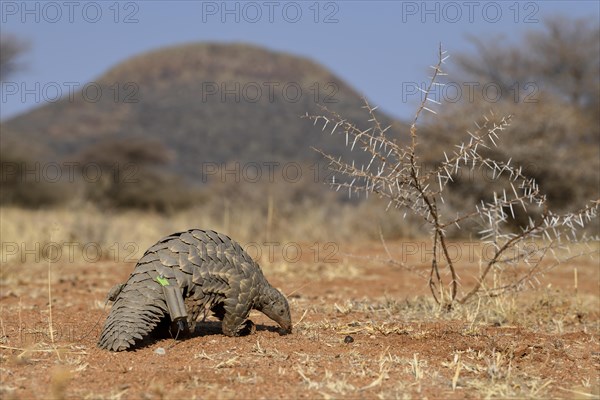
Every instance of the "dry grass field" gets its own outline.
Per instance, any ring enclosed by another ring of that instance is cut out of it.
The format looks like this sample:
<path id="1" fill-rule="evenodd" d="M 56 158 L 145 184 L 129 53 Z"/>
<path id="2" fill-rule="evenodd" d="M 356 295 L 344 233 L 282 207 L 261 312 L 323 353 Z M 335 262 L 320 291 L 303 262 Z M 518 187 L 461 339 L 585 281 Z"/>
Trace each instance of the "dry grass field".
<path id="1" fill-rule="evenodd" d="M 295 332 L 280 337 L 273 322 L 257 312 L 251 315 L 258 328 L 255 335 L 237 338 L 223 336 L 216 321 L 207 321 L 191 336 L 178 341 L 162 337 L 135 351 L 113 353 L 97 349 L 95 343 L 110 306 L 103 305 L 108 291 L 114 284 L 125 280 L 144 249 L 167 233 L 192 226 L 226 229 L 227 219 L 210 220 L 196 214 L 141 218 L 137 213 L 106 216 L 98 213 L 32 212 L 3 208 L 2 213 L 2 261 L 0 303 L 0 392 L 3 399 L 56 398 L 116 399 L 225 398 L 594 398 L 600 397 L 600 272 L 597 254 L 557 266 L 527 290 L 502 297 L 480 299 L 449 311 L 442 310 L 431 298 L 423 273 L 428 273 L 425 241 L 410 239 L 387 242 L 391 255 L 416 267 L 409 271 L 386 263 L 384 246 L 378 241 L 320 241 L 325 234 L 314 233 L 315 240 L 295 241 L 289 236 L 274 245 L 265 245 L 265 239 L 253 237 L 242 219 L 232 232 L 259 260 L 268 279 L 289 296 Z M 480 267 L 465 255 L 460 264 L 461 284 L 472 282 Z M 473 248 L 473 243 L 453 242 L 460 249 Z M 281 235 L 275 230 L 270 241 Z"/>

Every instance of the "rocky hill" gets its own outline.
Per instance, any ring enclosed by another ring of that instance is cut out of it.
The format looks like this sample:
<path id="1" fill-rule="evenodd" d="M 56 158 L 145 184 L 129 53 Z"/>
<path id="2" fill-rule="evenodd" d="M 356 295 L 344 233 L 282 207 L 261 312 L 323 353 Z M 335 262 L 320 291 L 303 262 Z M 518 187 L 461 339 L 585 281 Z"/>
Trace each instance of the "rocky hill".
<path id="1" fill-rule="evenodd" d="M 195 43 L 162 49 L 133 57 L 116 66 L 94 81 L 77 88 L 72 99 L 65 98 L 9 120 L 3 124 L 3 138 L 36 143 L 44 149 L 48 159 L 111 163 L 130 160 L 146 162 L 188 180 L 201 180 L 203 167 L 206 163 L 312 161 L 320 159 L 311 146 L 343 154 L 348 151 L 338 138 L 322 134 L 306 120 L 300 118 L 302 114 L 318 112 L 320 104 L 338 112 L 360 125 L 365 125 L 368 118 L 361 108 L 362 97 L 343 81 L 311 60 L 244 44 Z M 385 123 L 391 123 L 390 119 L 383 116 Z"/>

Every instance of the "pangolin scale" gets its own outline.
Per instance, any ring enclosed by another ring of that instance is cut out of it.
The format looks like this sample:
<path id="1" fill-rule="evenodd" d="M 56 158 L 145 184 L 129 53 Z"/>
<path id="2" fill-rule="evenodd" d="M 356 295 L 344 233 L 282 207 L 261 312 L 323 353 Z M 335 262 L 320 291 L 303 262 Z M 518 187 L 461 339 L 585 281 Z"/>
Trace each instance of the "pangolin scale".
<path id="1" fill-rule="evenodd" d="M 285 332 L 291 332 L 292 326 L 288 302 L 283 294 L 269 284 L 258 265 L 239 244 L 225 235 L 209 230 L 192 229 L 167 236 L 148 249 L 137 263 L 127 282 L 113 287 L 107 298 L 114 302 L 99 339 L 98 347 L 114 351 L 127 350 L 139 344 L 162 322 L 170 318 L 164 291 L 158 279 L 167 279 L 170 285 L 176 285 L 182 292 L 188 316 L 187 325 L 194 327 L 196 320 L 211 310 L 222 322 L 222 330 L 225 335 L 237 336 L 251 332 L 254 326 L 247 318 L 252 309 L 259 310 L 280 325 Z"/>

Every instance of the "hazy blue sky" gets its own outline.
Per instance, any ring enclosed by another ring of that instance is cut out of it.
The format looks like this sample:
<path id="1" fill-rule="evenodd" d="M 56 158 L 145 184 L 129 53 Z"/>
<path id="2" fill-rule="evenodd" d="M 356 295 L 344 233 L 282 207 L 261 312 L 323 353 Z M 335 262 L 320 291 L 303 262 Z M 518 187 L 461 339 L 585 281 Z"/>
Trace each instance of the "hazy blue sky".
<path id="1" fill-rule="evenodd" d="M 228 1 L 105 1 L 87 2 L 59 0 L 55 1 L 0 1 L 1 34 L 10 33 L 29 41 L 32 48 L 22 59 L 27 69 L 8 78 L 12 88 L 19 87 L 19 93 L 7 93 L 7 82 L 3 82 L 0 118 L 5 119 L 43 103 L 54 96 L 54 92 L 43 93 L 43 87 L 68 89 L 64 82 L 76 82 L 82 85 L 97 78 L 109 68 L 133 55 L 161 47 L 196 41 L 245 42 L 308 57 L 327 67 L 387 112 L 402 118 L 410 117 L 419 98 L 402 93 L 403 83 L 426 81 L 427 67 L 435 62 L 439 41 L 451 53 L 472 49 L 466 37 L 469 33 L 481 37 L 504 34 L 507 40 L 515 40 L 522 31 L 541 28 L 541 21 L 547 16 L 559 15 L 600 18 L 598 1 L 501 1 L 493 2 L 461 1 L 453 2 L 389 1 Z M 40 89 L 36 94 L 24 94 L 20 88 L 36 91 L 36 83 Z"/>

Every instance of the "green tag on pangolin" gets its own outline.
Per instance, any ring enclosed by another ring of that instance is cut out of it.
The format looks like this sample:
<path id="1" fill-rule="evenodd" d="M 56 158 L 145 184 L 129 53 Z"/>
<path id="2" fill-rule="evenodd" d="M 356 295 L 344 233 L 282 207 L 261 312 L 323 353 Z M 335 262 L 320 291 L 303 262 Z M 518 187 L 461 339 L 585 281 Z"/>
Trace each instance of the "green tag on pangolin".
<path id="1" fill-rule="evenodd" d="M 157 276 L 156 279 L 157 282 L 162 286 L 169 286 L 169 280 L 161 276 Z"/>

